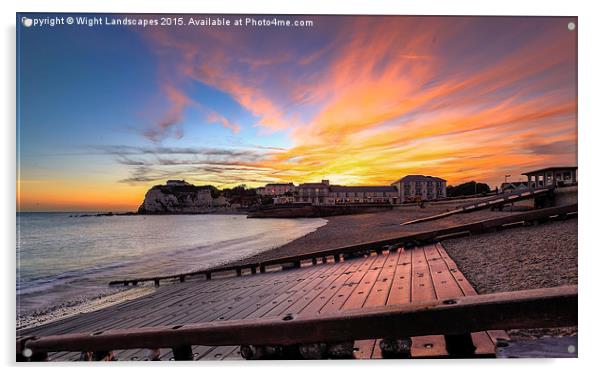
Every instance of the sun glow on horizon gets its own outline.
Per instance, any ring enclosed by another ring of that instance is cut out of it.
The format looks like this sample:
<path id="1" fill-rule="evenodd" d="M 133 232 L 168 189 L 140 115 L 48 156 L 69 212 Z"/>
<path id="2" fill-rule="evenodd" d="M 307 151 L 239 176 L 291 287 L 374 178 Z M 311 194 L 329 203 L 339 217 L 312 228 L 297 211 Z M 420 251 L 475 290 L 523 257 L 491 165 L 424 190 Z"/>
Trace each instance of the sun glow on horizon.
<path id="1" fill-rule="evenodd" d="M 43 34 L 31 29 L 19 39 L 24 54 L 40 45 L 78 45 L 68 51 L 74 56 L 52 55 L 20 65 L 21 139 L 17 205 L 22 211 L 71 210 L 135 211 L 149 188 L 168 179 L 184 179 L 197 185 L 209 184 L 222 188 L 245 184 L 251 188 L 273 182 L 302 183 L 324 180 L 343 185 L 388 185 L 408 174 L 436 175 L 452 185 L 473 180 L 499 186 L 509 174 L 513 180 L 525 180 L 524 171 L 552 165 L 577 165 L 576 33 L 567 29 L 568 17 L 331 17 L 315 16 L 312 29 L 194 29 L 188 28 L 118 29 L 120 33 L 88 30 L 76 35 L 74 30 Z M 55 90 L 32 73 L 43 74 L 48 68 L 65 88 L 85 79 L 95 90 Z M 105 49 L 105 55 L 122 57 L 120 65 L 91 54 Z"/>

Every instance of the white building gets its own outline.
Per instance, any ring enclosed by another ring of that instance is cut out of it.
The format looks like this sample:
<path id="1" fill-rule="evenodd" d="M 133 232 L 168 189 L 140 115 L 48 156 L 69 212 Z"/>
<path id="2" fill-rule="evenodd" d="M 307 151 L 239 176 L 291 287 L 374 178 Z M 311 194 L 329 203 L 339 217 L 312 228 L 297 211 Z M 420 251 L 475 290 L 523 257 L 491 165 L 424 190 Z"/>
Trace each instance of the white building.
<path id="1" fill-rule="evenodd" d="M 446 197 L 446 180 L 437 177 L 417 175 L 409 175 L 387 186 L 353 186 L 331 185 L 328 179 L 313 183 L 303 183 L 296 187 L 293 183 L 283 184 L 269 184 L 256 190 L 258 195 L 274 197 L 274 204 L 302 203 L 316 205 L 361 204 L 397 204 L 410 201 L 437 200 Z"/>
<path id="2" fill-rule="evenodd" d="M 304 183 L 299 185 L 297 189 L 297 194 L 295 197 L 295 203 L 310 203 L 316 205 L 326 204 L 329 193 L 329 186 L 330 188 L 329 180 L 323 180 L 319 183 Z"/>
<path id="3" fill-rule="evenodd" d="M 408 175 L 397 181 L 392 184 L 396 188 L 399 193 L 400 202 L 427 201 L 441 199 L 446 197 L 446 180 L 437 177 L 420 175 Z"/>
<path id="4" fill-rule="evenodd" d="M 540 187 L 561 186 L 568 186 L 577 184 L 577 167 L 550 167 L 528 172 L 522 174 L 528 177 L 528 186 L 534 188 Z"/>
<path id="5" fill-rule="evenodd" d="M 166 183 L 167 186 L 191 186 L 193 185 L 189 183 L 184 180 L 167 180 Z"/>

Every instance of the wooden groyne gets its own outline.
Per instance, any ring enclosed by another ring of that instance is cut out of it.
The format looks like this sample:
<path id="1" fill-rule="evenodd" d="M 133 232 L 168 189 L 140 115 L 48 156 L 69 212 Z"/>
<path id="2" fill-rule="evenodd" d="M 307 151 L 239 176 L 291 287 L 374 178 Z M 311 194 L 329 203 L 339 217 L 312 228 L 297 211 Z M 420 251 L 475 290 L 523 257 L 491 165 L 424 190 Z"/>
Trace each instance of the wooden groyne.
<path id="1" fill-rule="evenodd" d="M 501 209 L 506 205 L 525 200 L 544 198 L 544 200 L 553 196 L 554 188 L 540 188 L 538 189 L 532 189 L 496 195 L 485 199 L 482 199 L 472 203 L 459 206 L 455 209 L 435 215 L 408 221 L 401 224 L 402 225 L 407 225 L 430 221 L 436 220 L 453 215 L 471 212 L 486 209 Z"/>
<path id="2" fill-rule="evenodd" d="M 110 285 L 137 285 L 141 283 L 151 282 L 158 286 L 164 281 L 175 281 L 184 282 L 188 279 L 200 277 L 206 279 L 210 279 L 215 275 L 241 276 L 248 274 L 264 273 L 270 268 L 297 268 L 304 264 L 310 263 L 315 265 L 328 259 L 338 262 L 346 257 L 362 255 L 367 252 L 373 251 L 379 253 L 385 250 L 401 246 L 408 248 L 418 245 L 431 243 L 451 238 L 478 234 L 501 230 L 518 226 L 526 226 L 553 220 L 561 220 L 578 216 L 578 204 L 572 204 L 564 206 L 535 210 L 513 215 L 479 221 L 447 228 L 421 232 L 343 247 L 329 249 L 308 253 L 234 266 L 225 266 L 185 273 L 162 275 L 152 277 L 134 278 L 110 281 Z"/>
<path id="3" fill-rule="evenodd" d="M 237 267 L 208 270 L 210 279 L 177 276 L 180 282 L 164 285 L 151 294 L 97 311 L 82 314 L 17 332 L 16 353 L 17 361 L 138 360 L 303 359 L 340 358 L 441 358 L 491 357 L 511 339 L 504 330 L 518 328 L 541 328 L 577 325 L 577 285 L 479 296 L 438 240 L 461 235 L 472 235 L 517 226 L 576 217 L 577 204 L 539 210 L 433 231 L 341 248 L 276 259 L 237 272 Z M 145 279 L 131 279 L 126 284 L 132 285 Z"/>
<path id="4" fill-rule="evenodd" d="M 363 257 L 352 258 L 336 263 L 332 260 L 317 265 L 241 277 L 201 280 L 164 286 L 155 293 L 111 307 L 18 332 L 17 360 L 56 360 L 63 361 L 87 359 L 160 360 L 287 358 L 423 358 L 495 356 L 496 348 L 509 340 L 504 328 L 536 328 L 575 325 L 577 317 L 577 286 L 479 296 L 440 243 L 407 249 L 400 247 Z"/>
<path id="5" fill-rule="evenodd" d="M 389 204 L 364 204 L 324 205 L 297 204 L 293 205 L 276 205 L 269 207 L 262 207 L 249 211 L 248 218 L 313 218 L 334 216 L 347 215 L 351 215 L 380 212 L 392 210 L 394 206 Z"/>

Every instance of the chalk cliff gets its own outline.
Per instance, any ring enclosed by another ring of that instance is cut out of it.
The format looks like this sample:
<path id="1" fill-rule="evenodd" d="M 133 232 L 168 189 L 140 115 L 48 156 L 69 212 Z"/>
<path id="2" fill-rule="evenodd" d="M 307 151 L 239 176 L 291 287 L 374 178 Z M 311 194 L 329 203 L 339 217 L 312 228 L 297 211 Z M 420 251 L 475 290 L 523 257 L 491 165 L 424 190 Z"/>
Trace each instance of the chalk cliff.
<path id="1" fill-rule="evenodd" d="M 183 181 L 172 180 L 168 181 L 166 185 L 158 185 L 154 186 L 146 193 L 144 201 L 137 211 L 141 214 L 178 214 L 207 213 L 222 209 L 229 205 L 225 198 L 219 195 L 218 191 L 209 187 L 198 187 Z"/>

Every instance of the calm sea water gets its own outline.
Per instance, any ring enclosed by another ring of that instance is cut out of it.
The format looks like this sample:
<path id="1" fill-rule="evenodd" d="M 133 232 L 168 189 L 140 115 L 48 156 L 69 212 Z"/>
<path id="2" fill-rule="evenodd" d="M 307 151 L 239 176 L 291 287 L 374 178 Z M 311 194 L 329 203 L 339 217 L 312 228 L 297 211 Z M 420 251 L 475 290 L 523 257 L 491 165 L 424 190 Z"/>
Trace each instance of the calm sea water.
<path id="1" fill-rule="evenodd" d="M 243 258 L 284 244 L 315 230 L 327 222 L 322 219 L 248 219 L 242 215 L 125 216 L 101 217 L 69 217 L 74 213 L 17 213 L 17 314 L 24 314 L 86 299 L 109 291 L 107 284 L 110 280 L 124 278 L 167 274 L 174 272 L 184 272 L 218 265 Z"/>

